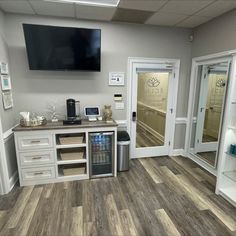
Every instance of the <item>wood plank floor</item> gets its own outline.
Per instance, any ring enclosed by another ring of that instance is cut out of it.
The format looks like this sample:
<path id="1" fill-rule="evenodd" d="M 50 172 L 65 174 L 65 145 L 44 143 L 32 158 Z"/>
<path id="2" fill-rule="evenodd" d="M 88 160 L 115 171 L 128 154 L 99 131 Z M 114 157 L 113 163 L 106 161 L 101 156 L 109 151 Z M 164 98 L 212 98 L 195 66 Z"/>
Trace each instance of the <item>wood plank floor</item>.
<path id="1" fill-rule="evenodd" d="M 143 236 L 148 235 L 159 236 L 193 236 L 197 235 L 208 236 L 221 236 L 236 235 L 236 209 L 221 197 L 214 194 L 215 178 L 188 159 L 180 157 L 159 157 L 155 158 L 147 158 L 131 161 L 130 171 L 119 173 L 117 178 L 108 178 L 92 180 L 68 182 L 31 187 L 15 187 L 11 193 L 0 197 L 0 235 L 18 236 L 23 235 L 50 235 L 74 235 L 125 236 L 136 235 Z"/>

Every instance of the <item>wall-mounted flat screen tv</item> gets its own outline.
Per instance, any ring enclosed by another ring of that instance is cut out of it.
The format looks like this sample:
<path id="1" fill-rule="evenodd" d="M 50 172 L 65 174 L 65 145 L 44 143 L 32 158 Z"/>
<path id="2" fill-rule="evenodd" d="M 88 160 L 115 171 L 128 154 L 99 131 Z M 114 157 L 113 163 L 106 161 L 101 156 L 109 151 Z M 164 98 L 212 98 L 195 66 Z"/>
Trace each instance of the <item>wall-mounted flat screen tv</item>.
<path id="1" fill-rule="evenodd" d="M 99 29 L 76 28 L 51 26 L 27 24 L 23 24 L 23 27 L 27 52 L 29 65 L 30 70 L 49 70 L 53 71 L 55 70 L 88 71 L 100 71 L 101 55 L 101 30 Z"/>

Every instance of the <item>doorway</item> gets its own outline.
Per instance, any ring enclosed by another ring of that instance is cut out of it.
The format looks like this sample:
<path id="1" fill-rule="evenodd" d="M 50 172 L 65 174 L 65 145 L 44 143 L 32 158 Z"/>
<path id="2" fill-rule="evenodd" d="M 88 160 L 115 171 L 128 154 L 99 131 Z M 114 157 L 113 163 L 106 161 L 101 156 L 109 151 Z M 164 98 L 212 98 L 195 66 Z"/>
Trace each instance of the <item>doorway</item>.
<path id="1" fill-rule="evenodd" d="M 202 166 L 210 171 L 217 168 L 219 146 L 224 112 L 225 102 L 227 91 L 227 85 L 229 81 L 231 58 L 221 58 L 223 59 L 205 61 L 195 65 L 194 82 L 192 85 L 193 91 L 194 89 L 192 100 L 190 103 L 192 106 L 190 120 L 190 140 L 188 149 L 189 151 L 190 157 L 196 158 L 203 163 Z"/>
<path id="2" fill-rule="evenodd" d="M 128 96 L 130 101 L 130 105 L 128 109 L 129 125 L 131 140 L 131 158 L 169 155 L 173 149 L 176 109 L 176 105 L 178 85 L 179 61 L 177 60 L 153 59 L 129 59 L 129 65 L 130 71 L 129 78 L 129 82 Z"/>

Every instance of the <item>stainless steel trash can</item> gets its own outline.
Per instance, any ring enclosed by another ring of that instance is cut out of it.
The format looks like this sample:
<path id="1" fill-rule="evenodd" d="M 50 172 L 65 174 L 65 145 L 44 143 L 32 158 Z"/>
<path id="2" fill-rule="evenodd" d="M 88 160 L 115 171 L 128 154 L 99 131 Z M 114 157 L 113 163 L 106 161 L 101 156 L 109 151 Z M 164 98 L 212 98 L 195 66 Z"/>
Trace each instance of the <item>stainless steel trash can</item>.
<path id="1" fill-rule="evenodd" d="M 130 139 L 129 134 L 125 131 L 118 131 L 117 134 L 117 170 L 120 171 L 125 171 L 129 170 L 130 149 Z"/>

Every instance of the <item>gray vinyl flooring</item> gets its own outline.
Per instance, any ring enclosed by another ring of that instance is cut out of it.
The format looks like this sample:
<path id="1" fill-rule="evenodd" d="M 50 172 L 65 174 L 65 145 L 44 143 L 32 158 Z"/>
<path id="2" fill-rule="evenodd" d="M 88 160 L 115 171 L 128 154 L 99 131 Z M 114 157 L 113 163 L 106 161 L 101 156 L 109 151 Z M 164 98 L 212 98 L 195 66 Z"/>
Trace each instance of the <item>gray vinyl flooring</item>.
<path id="1" fill-rule="evenodd" d="M 214 193 L 215 185 L 215 177 L 206 172 L 190 160 L 182 157 L 157 157 L 132 160 L 130 164 L 130 171 L 119 173 L 117 178 L 105 178 L 90 180 L 68 182 L 26 187 L 16 186 L 11 193 L 0 197 L 0 236 L 11 236 L 30 235 L 34 236 L 41 235 L 45 236 L 72 235 L 128 236 L 132 235 L 175 236 L 181 235 L 188 236 L 223 236 L 236 235 L 236 209 L 222 198 Z"/>

